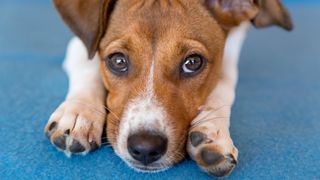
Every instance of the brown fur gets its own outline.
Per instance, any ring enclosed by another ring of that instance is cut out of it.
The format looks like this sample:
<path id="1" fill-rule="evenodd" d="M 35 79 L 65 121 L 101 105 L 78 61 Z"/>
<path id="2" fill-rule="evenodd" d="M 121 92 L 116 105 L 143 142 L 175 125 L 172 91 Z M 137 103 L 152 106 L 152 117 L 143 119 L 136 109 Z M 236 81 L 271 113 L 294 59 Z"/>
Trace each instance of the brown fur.
<path id="1" fill-rule="evenodd" d="M 135 1 L 119 1 L 110 19 L 110 24 L 100 46 L 100 55 L 102 59 L 115 52 L 123 52 L 129 55 L 130 62 L 132 67 L 127 77 L 117 77 L 112 74 L 106 69 L 105 62 L 101 61 L 102 72 L 104 77 L 104 81 L 109 92 L 107 103 L 109 108 L 121 118 L 121 114 L 129 101 L 139 95 L 145 89 L 147 78 L 152 61 L 155 63 L 155 92 L 157 100 L 164 106 L 169 114 L 169 120 L 171 125 L 175 131 L 176 136 L 168 140 L 176 143 L 169 143 L 168 151 L 184 152 L 184 144 L 188 127 L 192 119 L 197 115 L 198 109 L 204 102 L 208 94 L 217 82 L 221 64 L 225 35 L 221 28 L 205 9 L 196 2 L 186 2 L 147 1 L 143 5 L 143 1 Z M 196 52 L 203 55 L 209 61 L 201 74 L 191 78 L 182 77 L 180 73 L 180 66 L 183 59 L 192 52 Z M 119 120 L 111 114 L 108 117 L 108 136 L 112 144 L 115 145 L 118 129 Z"/>
<path id="2" fill-rule="evenodd" d="M 198 112 L 198 108 L 203 104 L 209 93 L 214 87 L 219 79 L 220 71 L 227 31 L 243 21 L 253 20 L 257 26 L 267 26 L 275 23 L 290 30 L 290 18 L 286 17 L 287 13 L 283 7 L 272 7 L 278 5 L 275 3 L 267 3 L 263 1 L 235 0 L 195 0 L 191 1 L 179 0 L 120 0 L 116 1 L 102 0 L 83 1 L 79 0 L 54 0 L 63 18 L 75 33 L 85 43 L 91 58 L 97 50 L 101 58 L 101 72 L 106 87 L 109 92 L 106 102 L 111 112 L 107 118 L 107 135 L 112 145 L 116 146 L 120 120 L 124 110 L 129 101 L 141 94 L 146 85 L 151 63 L 155 64 L 155 75 L 154 79 L 156 99 L 164 106 L 169 115 L 168 121 L 175 131 L 175 137 L 169 137 L 168 152 L 172 154 L 172 162 L 178 162 L 182 157 L 177 155 L 185 151 L 184 146 L 189 125 Z M 128 75 L 123 77 L 114 76 L 106 67 L 105 62 L 106 57 L 117 52 L 125 53 L 130 58 L 130 69 Z M 201 73 L 193 77 L 182 77 L 179 70 L 182 60 L 192 53 L 201 54 L 208 62 Z M 271 0 L 276 2 L 281 5 L 277 0 Z M 275 8 L 279 10 L 271 10 Z"/>

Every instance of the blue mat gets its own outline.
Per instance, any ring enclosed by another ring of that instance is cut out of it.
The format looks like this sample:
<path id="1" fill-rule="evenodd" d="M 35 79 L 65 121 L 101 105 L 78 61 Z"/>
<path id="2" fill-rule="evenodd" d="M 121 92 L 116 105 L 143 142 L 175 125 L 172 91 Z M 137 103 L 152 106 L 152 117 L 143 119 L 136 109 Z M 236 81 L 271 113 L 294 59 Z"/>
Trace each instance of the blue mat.
<path id="1" fill-rule="evenodd" d="M 0 0 L 0 179 L 158 179 L 205 179 L 210 177 L 200 171 L 194 162 L 190 160 L 186 160 L 165 172 L 154 174 L 146 174 L 138 173 L 128 167 L 115 155 L 110 147 L 105 147 L 85 157 L 79 156 L 67 158 L 53 147 L 43 134 L 43 128 L 50 114 L 64 98 L 67 90 L 67 77 L 60 67 L 65 53 L 66 44 L 72 35 L 62 23 L 48 0 Z M 310 1 L 306 4 L 295 2 L 288 5 L 294 17 L 296 28 L 293 33 L 287 33 L 276 28 L 267 29 L 260 31 L 252 30 L 243 50 L 240 66 L 240 79 L 237 91 L 237 98 L 232 114 L 232 122 L 231 133 L 235 143 L 239 150 L 239 165 L 228 179 L 320 179 L 320 35 L 320 5 L 315 5 Z"/>

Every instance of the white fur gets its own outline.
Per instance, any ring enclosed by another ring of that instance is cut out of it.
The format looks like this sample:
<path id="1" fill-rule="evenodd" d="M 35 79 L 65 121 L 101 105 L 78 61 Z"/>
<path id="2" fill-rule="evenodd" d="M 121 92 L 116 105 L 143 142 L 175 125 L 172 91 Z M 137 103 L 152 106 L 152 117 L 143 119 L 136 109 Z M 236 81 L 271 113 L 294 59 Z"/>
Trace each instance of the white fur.
<path id="1" fill-rule="evenodd" d="M 92 60 L 88 60 L 87 52 L 84 45 L 79 38 L 75 37 L 70 42 L 67 51 L 66 59 L 63 66 L 69 77 L 69 88 L 66 100 L 66 102 L 72 102 L 77 104 L 80 109 L 76 108 L 73 113 L 62 117 L 59 122 L 59 127 L 66 129 L 73 126 L 75 130 L 81 127 L 86 127 L 91 125 L 89 120 L 77 117 L 77 114 L 81 113 L 82 108 L 89 108 L 94 109 L 97 107 L 104 107 L 105 95 L 105 91 L 99 71 L 99 57 L 96 55 Z M 129 105 L 125 109 L 123 117 L 120 124 L 117 145 L 115 149 L 116 153 L 127 162 L 127 159 L 133 160 L 128 152 L 126 144 L 129 133 L 133 133 L 142 130 L 150 131 L 154 130 L 162 132 L 166 135 L 169 134 L 168 127 L 166 121 L 167 119 L 165 110 L 156 99 L 154 93 L 154 64 L 152 63 L 150 67 L 149 73 L 145 89 L 138 97 L 130 101 Z M 68 148 L 74 139 L 68 136 L 66 144 L 67 144 L 66 154 L 70 155 Z M 64 107 L 68 109 L 74 107 L 66 106 Z"/>
<path id="2" fill-rule="evenodd" d="M 213 113 L 209 113 L 209 117 L 228 117 L 215 121 L 206 122 L 200 125 L 205 126 L 212 131 L 219 130 L 223 133 L 225 138 L 220 140 L 220 144 L 228 151 L 233 144 L 229 134 L 229 120 L 231 109 L 235 95 L 235 87 L 237 80 L 237 64 L 242 44 L 249 24 L 245 23 L 231 32 L 226 42 L 225 55 L 223 61 L 223 66 L 222 77 L 217 86 L 210 94 L 205 105 L 205 106 L 215 108 L 224 107 Z M 68 53 L 63 66 L 69 77 L 69 89 L 66 101 L 75 101 L 79 100 L 83 103 L 91 105 L 95 107 L 104 107 L 105 96 L 105 91 L 99 71 L 99 58 L 97 55 L 91 60 L 87 60 L 87 54 L 84 44 L 77 38 L 73 38 L 68 47 Z M 131 101 L 125 110 L 119 129 L 118 143 L 115 149 L 116 153 L 123 159 L 132 159 L 127 150 L 126 144 L 129 133 L 133 133 L 139 130 L 157 130 L 167 135 L 170 141 L 171 132 L 168 125 L 166 113 L 164 109 L 154 96 L 154 88 L 153 84 L 154 78 L 154 66 L 152 63 L 145 89 L 141 95 Z M 84 127 L 89 126 L 90 117 L 80 121 L 76 120 L 75 117 L 62 117 L 59 123 L 59 127 L 69 127 L 77 122 L 76 127 Z M 194 125 L 203 115 L 208 115 L 208 111 L 203 111 L 193 122 Z M 196 149 L 188 145 L 188 150 L 191 156 L 196 153 Z M 83 106 L 79 105 L 75 110 L 74 114 L 79 114 L 82 110 Z M 68 139 L 67 145 L 72 143 L 71 139 Z M 68 108 L 69 106 L 64 107 Z"/>
<path id="3" fill-rule="evenodd" d="M 69 79 L 69 89 L 67 99 L 75 98 L 80 99 L 78 98 L 84 95 L 93 96 L 95 97 L 91 97 L 103 103 L 104 105 L 105 90 L 102 82 L 100 73 L 99 68 L 99 58 L 97 54 L 92 60 L 88 60 L 87 50 L 82 42 L 79 38 L 75 37 L 70 42 L 68 46 L 67 52 L 66 59 L 63 66 L 68 75 Z"/>
<path id="4" fill-rule="evenodd" d="M 242 25 L 232 30 L 231 31 L 227 39 L 223 61 L 222 74 L 221 78 L 216 87 L 209 95 L 205 106 L 215 107 L 219 108 L 221 106 L 230 106 L 233 104 L 235 96 L 235 89 L 238 78 L 238 71 L 237 67 L 241 49 L 246 35 L 249 24 L 244 22 Z"/>
<path id="5" fill-rule="evenodd" d="M 129 159 L 133 160 L 129 154 L 127 148 L 127 140 L 130 133 L 135 133 L 139 131 L 158 131 L 168 136 L 168 128 L 166 112 L 159 102 L 156 99 L 154 92 L 154 63 L 152 63 L 149 72 L 148 78 L 146 84 L 145 90 L 136 98 L 130 101 L 130 102 L 124 111 L 124 114 L 120 124 L 119 130 L 118 141 L 116 152 L 119 156 L 125 159 Z"/>
<path id="6" fill-rule="evenodd" d="M 250 24 L 246 22 L 241 25 L 233 29 L 228 36 L 225 49 L 223 61 L 222 73 L 221 78 L 218 83 L 216 87 L 210 94 L 207 99 L 206 103 L 203 107 L 209 109 L 203 111 L 193 120 L 192 124 L 191 131 L 198 129 L 203 133 L 207 134 L 219 134 L 219 138 L 215 139 L 215 143 L 219 144 L 225 152 L 223 153 L 232 153 L 233 149 L 236 149 L 233 144 L 229 131 L 231 110 L 232 105 L 234 101 L 236 84 L 238 79 L 238 73 L 237 66 L 240 53 L 249 25 Z M 195 156 L 199 148 L 193 147 L 188 141 L 188 151 L 190 156 L 193 157 Z M 237 157 L 237 149 L 234 155 Z"/>
<path id="7" fill-rule="evenodd" d="M 69 90 L 66 99 L 56 110 L 50 117 L 47 127 L 53 122 L 57 122 L 58 124 L 57 130 L 52 134 L 62 136 L 66 130 L 70 130 L 70 135 L 67 136 L 66 141 L 66 148 L 64 151 L 67 156 L 71 156 L 70 147 L 75 139 L 79 141 L 86 149 L 82 154 L 89 152 L 90 148 L 90 142 L 94 140 L 99 144 L 101 140 L 101 136 L 105 119 L 105 108 L 104 104 L 105 98 L 105 90 L 99 72 L 99 58 L 97 55 L 91 60 L 88 59 L 87 51 L 83 43 L 79 38 L 75 37 L 69 43 L 65 60 L 63 66 L 69 78 Z"/>

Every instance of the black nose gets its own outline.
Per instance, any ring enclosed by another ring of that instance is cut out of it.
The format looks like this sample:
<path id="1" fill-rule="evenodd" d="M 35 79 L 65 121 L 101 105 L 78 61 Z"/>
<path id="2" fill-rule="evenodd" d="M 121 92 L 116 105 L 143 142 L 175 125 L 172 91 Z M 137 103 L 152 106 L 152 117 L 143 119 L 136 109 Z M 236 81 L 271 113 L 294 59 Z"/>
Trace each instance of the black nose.
<path id="1" fill-rule="evenodd" d="M 167 139 L 161 135 L 156 133 L 144 132 L 140 132 L 129 136 L 128 141 L 128 150 L 131 156 L 138 161 L 144 164 L 145 165 L 147 165 L 159 159 L 166 152 L 167 146 Z"/>

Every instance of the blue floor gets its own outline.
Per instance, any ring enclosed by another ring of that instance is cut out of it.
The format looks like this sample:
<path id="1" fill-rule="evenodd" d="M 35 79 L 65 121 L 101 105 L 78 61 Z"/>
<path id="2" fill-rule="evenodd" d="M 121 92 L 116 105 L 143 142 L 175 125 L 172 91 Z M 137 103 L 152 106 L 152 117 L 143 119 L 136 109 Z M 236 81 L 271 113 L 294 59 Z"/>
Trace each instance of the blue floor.
<path id="1" fill-rule="evenodd" d="M 231 133 L 235 143 L 239 150 L 239 164 L 233 173 L 228 179 L 308 179 L 320 179 L 320 34 L 320 3 L 314 5 L 310 0 L 306 5 L 294 1 L 288 4 L 295 20 L 296 28 L 293 33 L 287 33 L 276 28 L 267 29 L 260 31 L 252 30 L 243 50 L 240 66 L 240 79 L 237 91 L 237 98 L 232 114 L 232 122 Z M 87 156 L 67 158 L 60 152 L 53 148 L 43 133 L 43 128 L 50 114 L 64 98 L 67 90 L 67 78 L 61 68 L 66 44 L 72 35 L 61 22 L 48 0 L 0 0 L 0 179 L 135 179 L 205 179 L 210 178 L 198 169 L 194 162 L 186 160 L 167 171 L 156 174 L 141 174 L 130 169 L 115 155 L 110 147 L 105 147 Z"/>

